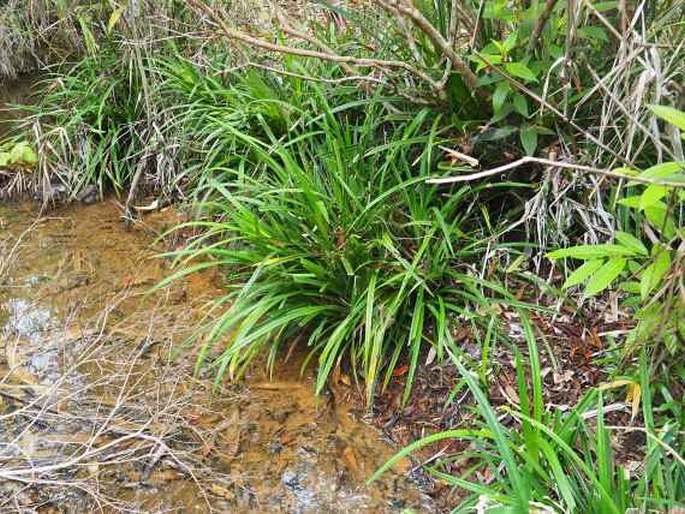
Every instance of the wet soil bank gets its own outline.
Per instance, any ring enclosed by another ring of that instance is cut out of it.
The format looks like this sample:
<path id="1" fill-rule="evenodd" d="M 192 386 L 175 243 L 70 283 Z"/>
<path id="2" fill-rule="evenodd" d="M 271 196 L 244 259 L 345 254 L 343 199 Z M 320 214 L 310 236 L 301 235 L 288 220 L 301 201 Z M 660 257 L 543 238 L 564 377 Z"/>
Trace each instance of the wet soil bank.
<path id="1" fill-rule="evenodd" d="M 251 370 L 243 384 L 213 386 L 213 369 L 195 370 L 195 350 L 176 351 L 207 315 L 209 302 L 221 294 L 218 278 L 210 273 L 195 275 L 150 293 L 152 286 L 169 273 L 168 262 L 155 256 L 162 247 L 151 244 L 157 234 L 181 219 L 171 208 L 150 215 L 127 231 L 120 219 L 120 207 L 113 200 L 90 206 L 71 205 L 41 215 L 34 204 L 0 204 L 0 512 L 376 512 L 431 512 L 436 509 L 406 472 L 413 466 L 407 461 L 372 485 L 364 485 L 368 476 L 397 450 L 363 420 L 365 412 L 348 399 L 355 395 L 337 383 L 326 396 L 314 398 L 311 370 L 300 375 L 300 357 L 293 353 L 273 378 L 266 376 L 261 365 Z"/>

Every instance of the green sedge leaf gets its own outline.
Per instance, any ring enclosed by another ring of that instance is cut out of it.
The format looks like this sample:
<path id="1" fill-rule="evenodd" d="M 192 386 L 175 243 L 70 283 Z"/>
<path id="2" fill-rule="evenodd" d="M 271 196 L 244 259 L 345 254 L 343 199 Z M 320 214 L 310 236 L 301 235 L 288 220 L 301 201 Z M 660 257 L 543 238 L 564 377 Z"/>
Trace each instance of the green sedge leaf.
<path id="1" fill-rule="evenodd" d="M 562 289 L 567 289 L 583 282 L 591 275 L 595 272 L 604 264 L 605 260 L 589 260 L 573 272 L 566 280 L 562 286 Z"/>
<path id="2" fill-rule="evenodd" d="M 630 168 L 624 167 L 620 167 L 612 170 L 615 173 L 624 175 L 629 176 L 635 176 L 639 175 L 640 171 Z"/>
<path id="3" fill-rule="evenodd" d="M 595 272 L 589 280 L 585 289 L 585 294 L 588 296 L 593 296 L 610 286 L 613 281 L 622 273 L 626 265 L 626 258 L 616 258 L 610 260 Z"/>
<path id="4" fill-rule="evenodd" d="M 557 250 L 547 254 L 547 257 L 553 259 L 565 258 L 567 257 L 582 260 L 591 260 L 596 259 L 635 255 L 634 251 L 621 245 L 611 244 L 602 244 L 600 245 L 583 245 Z"/>

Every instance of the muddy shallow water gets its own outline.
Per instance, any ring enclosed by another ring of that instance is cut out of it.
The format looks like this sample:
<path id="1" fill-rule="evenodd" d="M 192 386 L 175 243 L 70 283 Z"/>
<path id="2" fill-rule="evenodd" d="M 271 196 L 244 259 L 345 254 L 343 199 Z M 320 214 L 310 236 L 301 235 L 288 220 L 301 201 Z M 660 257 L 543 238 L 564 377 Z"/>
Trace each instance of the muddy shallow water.
<path id="1" fill-rule="evenodd" d="M 211 300 L 221 294 L 219 277 L 212 273 L 193 276 L 150 293 L 151 287 L 169 272 L 167 261 L 154 257 L 161 247 L 151 247 L 155 234 L 180 220 L 172 209 L 152 214 L 126 231 L 119 219 L 120 209 L 112 200 L 91 206 L 72 206 L 41 215 L 32 204 L 0 204 L 0 512 L 93 512 L 100 511 L 155 512 L 376 512 L 431 511 L 431 505 L 406 473 L 412 466 L 408 460 L 369 487 L 364 480 L 396 450 L 383 441 L 379 433 L 363 422 L 363 412 L 345 399 L 353 387 L 343 378 L 322 398 L 313 397 L 312 370 L 300 375 L 300 358 L 295 350 L 272 378 L 256 365 L 242 383 L 213 385 L 213 372 L 203 367 L 196 374 L 194 349 L 178 352 L 180 346 L 203 320 Z"/>

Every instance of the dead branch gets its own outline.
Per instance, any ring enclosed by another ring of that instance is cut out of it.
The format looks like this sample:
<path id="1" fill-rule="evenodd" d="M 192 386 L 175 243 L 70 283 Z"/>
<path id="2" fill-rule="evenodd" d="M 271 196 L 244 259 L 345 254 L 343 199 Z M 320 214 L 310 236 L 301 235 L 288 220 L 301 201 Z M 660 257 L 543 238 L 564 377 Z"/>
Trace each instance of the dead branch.
<path id="1" fill-rule="evenodd" d="M 543 10 L 537 19 L 526 50 L 526 55 L 529 56 L 533 54 L 539 42 L 543 30 L 546 25 L 557 2 L 557 0 L 546 0 Z"/>
<path id="2" fill-rule="evenodd" d="M 676 188 L 685 188 L 685 182 L 667 181 L 649 178 L 639 177 L 633 177 L 625 174 L 598 168 L 547 159 L 526 156 L 510 163 L 491 169 L 460 176 L 440 178 L 427 179 L 425 183 L 436 185 L 441 185 L 462 182 L 466 182 L 478 180 L 489 177 L 515 169 L 528 164 L 539 164 L 551 167 L 583 172 L 650 185 L 658 185 Z"/>
<path id="3" fill-rule="evenodd" d="M 472 93 L 476 93 L 482 96 L 487 96 L 487 93 L 479 86 L 477 76 L 461 58 L 450 44 L 430 22 L 425 18 L 421 12 L 406 1 L 398 0 L 393 4 L 390 4 L 401 13 L 409 17 L 416 27 L 420 29 L 447 58 L 451 61 L 453 66 L 461 75 L 465 83 Z"/>
<path id="4" fill-rule="evenodd" d="M 189 4 L 195 8 L 202 11 L 217 24 L 226 37 L 261 49 L 283 54 L 295 55 L 300 57 L 311 58 L 332 62 L 363 67 L 386 69 L 401 69 L 408 72 L 417 77 L 435 89 L 437 84 L 429 75 L 405 62 L 394 60 L 387 60 L 339 55 L 322 51 L 318 51 L 271 43 L 265 41 L 229 27 L 222 17 L 204 3 L 198 0 L 188 0 Z"/>

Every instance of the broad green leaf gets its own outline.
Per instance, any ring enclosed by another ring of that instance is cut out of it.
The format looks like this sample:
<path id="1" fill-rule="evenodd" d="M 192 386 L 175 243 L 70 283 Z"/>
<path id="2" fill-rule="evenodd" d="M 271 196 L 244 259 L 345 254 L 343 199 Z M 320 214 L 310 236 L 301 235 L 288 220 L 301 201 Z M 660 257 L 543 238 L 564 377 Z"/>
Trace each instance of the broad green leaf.
<path id="1" fill-rule="evenodd" d="M 474 55 L 469 58 L 477 64 L 476 71 L 481 71 L 487 67 L 493 64 L 500 64 L 502 61 L 502 56 L 497 54 L 483 54 L 479 55 Z"/>
<path id="2" fill-rule="evenodd" d="M 20 163 L 22 159 L 23 152 L 25 145 L 24 143 L 18 143 L 14 145 L 10 151 L 10 162 L 14 164 L 15 163 Z"/>
<path id="3" fill-rule="evenodd" d="M 510 91 L 510 85 L 506 82 L 500 82 L 497 86 L 493 94 L 492 100 L 493 104 L 493 110 L 495 114 L 498 114 L 501 110 L 508 95 Z"/>
<path id="4" fill-rule="evenodd" d="M 526 126 L 521 128 L 520 133 L 520 137 L 521 143 L 527 155 L 533 155 L 537 149 L 538 139 L 538 135 L 534 127 Z"/>
<path id="5" fill-rule="evenodd" d="M 639 194 L 634 196 L 628 197 L 618 200 L 618 203 L 627 207 L 634 209 L 639 209 L 640 207 L 640 198 Z"/>
<path id="6" fill-rule="evenodd" d="M 636 275 L 640 273 L 642 269 L 642 266 L 635 261 L 631 259 L 628 263 L 628 269 L 631 274 Z"/>
<path id="7" fill-rule="evenodd" d="M 616 258 L 610 260 L 595 272 L 590 278 L 585 289 L 585 294 L 588 296 L 592 296 L 597 294 L 607 288 L 622 272 L 626 265 L 626 258 Z"/>
<path id="8" fill-rule="evenodd" d="M 651 289 L 652 277 L 654 270 L 654 263 L 653 263 L 646 267 L 641 276 L 640 280 L 638 293 L 639 293 L 642 300 L 645 301 L 648 297 L 649 293 Z"/>
<path id="9" fill-rule="evenodd" d="M 660 179 L 664 179 L 685 171 L 685 163 L 674 161 L 668 161 L 670 162 L 661 163 L 653 166 L 645 170 L 638 175 L 641 178 Z"/>
<path id="10" fill-rule="evenodd" d="M 618 231 L 615 235 L 616 241 L 623 246 L 639 254 L 647 256 L 649 253 L 647 249 L 641 241 L 637 238 L 631 234 L 626 232 Z"/>
<path id="11" fill-rule="evenodd" d="M 501 50 L 506 54 L 510 52 L 515 48 L 518 36 L 517 31 L 512 31 L 509 35 L 503 42 L 500 46 Z"/>
<path id="12" fill-rule="evenodd" d="M 621 245 L 611 244 L 602 244 L 598 245 L 583 245 L 557 250 L 547 254 L 547 258 L 556 259 L 568 257 L 583 260 L 591 260 L 595 259 L 635 255 L 634 251 Z"/>
<path id="13" fill-rule="evenodd" d="M 633 294 L 640 294 L 641 290 L 641 286 L 639 282 L 633 281 L 624 282 L 619 285 L 619 288 L 623 291 Z"/>
<path id="14" fill-rule="evenodd" d="M 509 63 L 505 63 L 504 66 L 505 70 L 510 74 L 514 76 L 522 79 L 527 82 L 537 82 L 537 79 L 533 71 L 524 64 L 520 62 L 511 62 Z"/>
<path id="15" fill-rule="evenodd" d="M 654 114 L 666 121 L 679 128 L 680 130 L 685 132 L 685 113 L 671 107 L 665 106 L 653 105 L 648 106 Z"/>
<path id="16" fill-rule="evenodd" d="M 640 204 L 639 208 L 643 210 L 659 202 L 662 198 L 668 194 L 668 190 L 666 187 L 653 184 L 647 187 L 644 191 L 640 197 Z"/>
<path id="17" fill-rule="evenodd" d="M 513 97 L 513 102 L 515 110 L 524 117 L 528 118 L 529 114 L 528 103 L 526 99 L 523 95 L 517 93 Z"/>
<path id="18" fill-rule="evenodd" d="M 598 26 L 586 26 L 578 29 L 578 34 L 580 38 L 597 41 L 608 42 L 608 37 L 605 30 Z"/>
<path id="19" fill-rule="evenodd" d="M 591 260 L 586 262 L 572 273 L 566 280 L 562 286 L 562 289 L 567 289 L 583 282 L 584 281 L 604 264 L 604 260 L 598 259 L 600 260 Z"/>
<path id="20" fill-rule="evenodd" d="M 640 283 L 640 292 L 642 300 L 646 300 L 650 292 L 654 290 L 659 285 L 671 266 L 671 256 L 669 251 L 663 248 L 659 248 L 653 261 L 645 270 Z"/>
<path id="21" fill-rule="evenodd" d="M 36 154 L 30 146 L 25 146 L 22 153 L 21 158 L 22 162 L 30 165 L 35 164 L 39 161 Z"/>
<path id="22" fill-rule="evenodd" d="M 660 201 L 644 209 L 645 215 L 649 221 L 655 228 L 663 233 L 669 240 L 675 233 L 675 226 L 673 220 L 668 217 L 668 208 L 666 204 Z"/>

